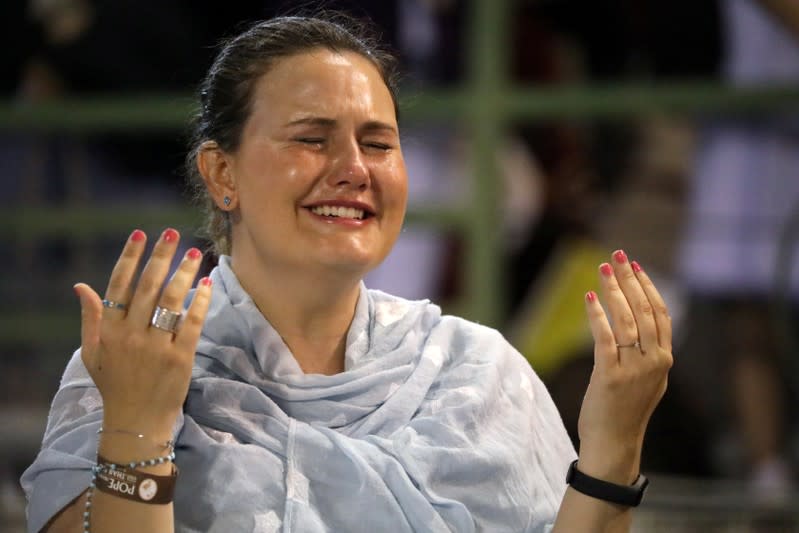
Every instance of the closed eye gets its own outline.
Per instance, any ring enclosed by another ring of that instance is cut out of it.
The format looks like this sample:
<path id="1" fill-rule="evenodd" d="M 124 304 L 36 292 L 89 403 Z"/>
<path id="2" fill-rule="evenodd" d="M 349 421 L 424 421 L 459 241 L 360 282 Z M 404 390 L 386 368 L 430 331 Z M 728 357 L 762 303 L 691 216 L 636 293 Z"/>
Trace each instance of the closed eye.
<path id="1" fill-rule="evenodd" d="M 296 138 L 295 140 L 302 143 L 307 144 L 320 144 L 324 143 L 325 139 L 323 138 L 314 138 L 303 137 L 299 138 Z"/>
<path id="2" fill-rule="evenodd" d="M 362 145 L 368 148 L 375 149 L 383 151 L 387 151 L 393 148 L 394 147 L 388 144 L 373 142 L 367 142 Z"/>

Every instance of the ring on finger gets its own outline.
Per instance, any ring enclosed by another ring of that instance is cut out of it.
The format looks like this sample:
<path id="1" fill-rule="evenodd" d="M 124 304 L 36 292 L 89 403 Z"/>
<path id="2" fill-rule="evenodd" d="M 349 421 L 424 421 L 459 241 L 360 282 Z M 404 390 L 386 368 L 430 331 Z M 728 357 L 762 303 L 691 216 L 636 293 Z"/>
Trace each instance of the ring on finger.
<path id="1" fill-rule="evenodd" d="M 617 349 L 626 348 L 637 348 L 641 353 L 645 353 L 641 346 L 640 341 L 641 340 L 636 340 L 635 342 L 628 344 L 622 344 L 616 343 L 616 345 Z"/>
<path id="2" fill-rule="evenodd" d="M 176 333 L 179 321 L 182 316 L 182 312 L 176 312 L 156 305 L 150 324 L 154 327 L 171 333 Z"/>
<path id="3" fill-rule="evenodd" d="M 127 306 L 126 304 L 107 299 L 103 299 L 102 302 L 103 307 L 111 309 L 125 310 Z"/>

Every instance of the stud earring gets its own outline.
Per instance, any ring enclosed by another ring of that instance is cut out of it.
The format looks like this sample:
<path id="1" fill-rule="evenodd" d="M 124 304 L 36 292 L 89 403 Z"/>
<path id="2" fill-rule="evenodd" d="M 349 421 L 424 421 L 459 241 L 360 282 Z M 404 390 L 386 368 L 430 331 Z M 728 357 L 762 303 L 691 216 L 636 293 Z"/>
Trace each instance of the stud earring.
<path id="1" fill-rule="evenodd" d="M 230 205 L 231 201 L 230 197 L 226 196 L 223 198 L 223 202 L 226 207 L 227 207 Z"/>

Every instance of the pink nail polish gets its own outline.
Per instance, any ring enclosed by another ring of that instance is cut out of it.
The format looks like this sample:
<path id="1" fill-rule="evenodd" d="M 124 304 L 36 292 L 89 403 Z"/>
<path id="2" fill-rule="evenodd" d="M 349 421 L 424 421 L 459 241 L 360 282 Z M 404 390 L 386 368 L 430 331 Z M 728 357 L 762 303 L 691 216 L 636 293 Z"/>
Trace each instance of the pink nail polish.
<path id="1" fill-rule="evenodd" d="M 142 231 L 140 229 L 136 229 L 131 233 L 130 238 L 133 242 L 139 242 L 143 241 L 146 237 L 146 234 Z"/>
<path id="2" fill-rule="evenodd" d="M 186 255 L 189 259 L 196 260 L 201 258 L 202 254 L 199 249 L 195 248 L 192 248 L 187 251 Z"/>
<path id="3" fill-rule="evenodd" d="M 617 251 L 613 253 L 614 260 L 619 264 L 623 264 L 627 262 L 627 257 L 624 251 L 622 250 L 617 250 Z"/>
<path id="4" fill-rule="evenodd" d="M 164 230 L 163 237 L 164 241 L 170 243 L 177 241 L 179 235 L 177 231 L 171 228 Z"/>
<path id="5" fill-rule="evenodd" d="M 642 272 L 642 268 L 641 267 L 637 261 L 632 261 L 631 264 L 633 271 L 637 273 Z"/>
<path id="6" fill-rule="evenodd" d="M 212 285 L 212 280 L 208 277 L 204 277 L 200 280 L 200 284 L 204 286 L 209 287 Z"/>
<path id="7" fill-rule="evenodd" d="M 593 303 L 596 299 L 596 293 L 593 291 L 588 291 L 585 296 L 586 300 L 591 303 Z"/>
<path id="8" fill-rule="evenodd" d="M 613 274 L 613 270 L 610 264 L 606 263 L 602 263 L 599 268 L 600 271 L 604 276 L 609 277 Z"/>

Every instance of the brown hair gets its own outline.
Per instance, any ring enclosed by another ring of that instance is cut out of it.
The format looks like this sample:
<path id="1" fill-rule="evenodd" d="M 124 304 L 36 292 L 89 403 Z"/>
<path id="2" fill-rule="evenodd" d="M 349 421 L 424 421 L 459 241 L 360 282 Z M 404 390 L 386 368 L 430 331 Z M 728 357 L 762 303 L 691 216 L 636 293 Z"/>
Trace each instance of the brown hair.
<path id="1" fill-rule="evenodd" d="M 218 255 L 231 253 L 231 229 L 230 214 L 220 209 L 213 201 L 197 168 L 197 156 L 202 144 L 207 141 L 215 141 L 225 152 L 235 152 L 239 145 L 242 130 L 251 111 L 251 96 L 258 79 L 266 73 L 277 60 L 316 48 L 326 48 L 335 52 L 354 52 L 371 61 L 377 69 L 390 92 L 398 119 L 396 58 L 379 46 L 373 31 L 367 24 L 339 13 L 324 13 L 311 16 L 285 16 L 255 23 L 241 33 L 223 42 L 220 50 L 199 88 L 200 107 L 192 122 L 190 143 L 185 165 L 188 182 L 193 198 L 203 209 L 205 220 L 201 234 L 213 242 L 213 251 Z"/>

